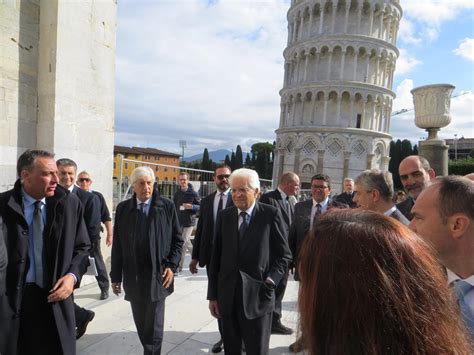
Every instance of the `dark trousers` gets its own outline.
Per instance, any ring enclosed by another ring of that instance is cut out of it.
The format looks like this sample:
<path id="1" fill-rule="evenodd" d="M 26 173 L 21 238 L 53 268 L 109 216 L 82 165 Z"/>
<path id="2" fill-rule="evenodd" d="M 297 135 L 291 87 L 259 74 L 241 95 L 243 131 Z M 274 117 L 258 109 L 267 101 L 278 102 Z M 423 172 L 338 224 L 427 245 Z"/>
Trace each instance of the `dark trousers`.
<path id="1" fill-rule="evenodd" d="M 218 327 L 219 332 L 221 337 L 221 340 L 223 340 L 223 328 L 222 319 L 217 319 Z M 206 265 L 206 269 L 207 275 L 209 274 L 208 265 Z"/>
<path id="2" fill-rule="evenodd" d="M 90 251 L 90 256 L 95 258 L 95 262 L 98 274 L 96 277 L 96 279 L 101 290 L 108 290 L 110 285 L 106 267 L 101 251 L 100 245 L 101 243 L 101 238 L 98 238 L 93 244 L 92 242 L 92 247 Z"/>
<path id="3" fill-rule="evenodd" d="M 163 336 L 165 304 L 165 299 L 155 302 L 148 301 L 138 302 L 131 301 L 132 312 L 138 335 L 144 350 L 144 355 L 157 355 L 161 354 L 161 351 Z"/>
<path id="4" fill-rule="evenodd" d="M 26 284 L 25 287 L 22 302 L 22 307 L 20 317 L 20 329 L 18 343 L 18 355 L 42 354 L 47 355 L 64 354 L 63 353 L 52 309 L 52 305 L 47 302 L 47 292 L 34 284 Z"/>
<path id="5" fill-rule="evenodd" d="M 269 353 L 269 345 L 271 329 L 272 313 L 270 312 L 259 318 L 253 319 L 246 319 L 243 308 L 242 291 L 241 287 L 237 287 L 234 302 L 232 314 L 222 317 L 224 346 L 226 355 L 241 355 L 242 341 L 245 346 L 247 355 L 265 355 Z"/>
<path id="6" fill-rule="evenodd" d="M 75 303 L 74 304 L 75 321 L 76 327 L 77 327 L 84 322 L 88 315 L 88 311 L 86 309 L 79 306 Z"/>
<path id="7" fill-rule="evenodd" d="M 281 280 L 275 289 L 275 308 L 273 312 L 273 321 L 272 319 L 273 324 L 277 324 L 281 322 L 282 310 L 282 302 L 287 285 L 289 275 L 287 271 L 283 276 Z"/>

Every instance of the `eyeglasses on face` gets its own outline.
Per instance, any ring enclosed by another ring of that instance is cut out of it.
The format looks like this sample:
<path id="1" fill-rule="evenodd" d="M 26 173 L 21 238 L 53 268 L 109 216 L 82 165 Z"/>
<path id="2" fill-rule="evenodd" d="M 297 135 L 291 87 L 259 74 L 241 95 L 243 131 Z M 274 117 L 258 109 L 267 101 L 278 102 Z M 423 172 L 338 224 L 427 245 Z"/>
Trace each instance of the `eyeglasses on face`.
<path id="1" fill-rule="evenodd" d="M 245 194 L 250 191 L 252 191 L 252 189 L 248 187 L 243 187 L 245 188 L 231 189 L 231 193 L 234 194 Z"/>
<path id="2" fill-rule="evenodd" d="M 223 175 L 219 175 L 215 176 L 220 180 L 227 179 L 231 176 L 228 174 L 224 174 Z"/>
<path id="3" fill-rule="evenodd" d="M 92 180 L 89 178 L 79 178 L 78 181 L 81 182 L 89 182 Z"/>

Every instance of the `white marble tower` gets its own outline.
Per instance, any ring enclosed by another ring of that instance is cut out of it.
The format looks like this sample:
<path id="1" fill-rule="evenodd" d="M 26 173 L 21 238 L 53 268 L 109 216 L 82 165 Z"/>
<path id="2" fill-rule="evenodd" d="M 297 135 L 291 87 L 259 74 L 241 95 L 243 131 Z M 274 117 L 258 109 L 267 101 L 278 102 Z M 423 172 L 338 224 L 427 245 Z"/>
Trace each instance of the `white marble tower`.
<path id="1" fill-rule="evenodd" d="M 353 177 L 365 169 L 376 168 L 387 170 L 389 158 L 389 144 L 391 140 L 389 132 L 392 103 L 395 95 L 392 89 L 395 66 L 399 54 L 396 44 L 397 34 L 402 12 L 399 0 L 292 0 L 288 15 L 288 45 L 284 51 L 285 65 L 284 85 L 281 91 L 281 113 L 279 127 L 276 131 L 277 136 L 273 177 L 276 182 L 283 172 L 292 170 L 299 174 L 304 188 L 308 188 L 311 176 L 317 173 L 323 173 L 332 177 L 332 190 L 339 193 L 344 177 Z"/>

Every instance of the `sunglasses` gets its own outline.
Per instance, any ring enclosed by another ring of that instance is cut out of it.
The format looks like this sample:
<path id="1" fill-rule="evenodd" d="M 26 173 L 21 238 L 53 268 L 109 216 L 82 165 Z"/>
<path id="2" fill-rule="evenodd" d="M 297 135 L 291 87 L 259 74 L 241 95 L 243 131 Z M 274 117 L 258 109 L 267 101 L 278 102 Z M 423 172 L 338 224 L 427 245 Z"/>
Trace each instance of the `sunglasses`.
<path id="1" fill-rule="evenodd" d="M 219 180 L 223 180 L 225 178 L 227 179 L 231 176 L 229 175 L 225 174 L 227 175 L 217 175 L 217 177 Z"/>
<path id="2" fill-rule="evenodd" d="M 88 178 L 79 178 L 78 181 L 81 182 L 89 182 L 92 180 Z"/>

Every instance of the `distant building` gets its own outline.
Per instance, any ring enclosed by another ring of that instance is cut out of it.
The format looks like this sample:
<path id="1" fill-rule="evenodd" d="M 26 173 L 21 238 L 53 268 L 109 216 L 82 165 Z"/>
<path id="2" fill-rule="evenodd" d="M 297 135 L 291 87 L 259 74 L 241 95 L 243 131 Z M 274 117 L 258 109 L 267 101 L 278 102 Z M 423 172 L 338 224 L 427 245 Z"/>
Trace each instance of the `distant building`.
<path id="1" fill-rule="evenodd" d="M 114 182 L 118 183 L 121 175 L 125 185 L 128 185 L 128 179 L 132 171 L 137 167 L 142 166 L 146 163 L 155 171 L 156 182 L 172 182 L 177 183 L 178 173 L 179 175 L 180 155 L 153 148 L 114 146 L 114 152 L 113 175 Z M 160 166 L 155 164 L 168 165 L 166 166 Z M 121 165 L 123 165 L 122 172 L 121 171 Z"/>
<path id="2" fill-rule="evenodd" d="M 462 137 L 458 139 L 446 139 L 445 142 L 449 147 L 448 154 L 450 159 L 463 159 L 467 158 L 472 150 L 474 150 L 474 138 L 466 138 Z"/>

